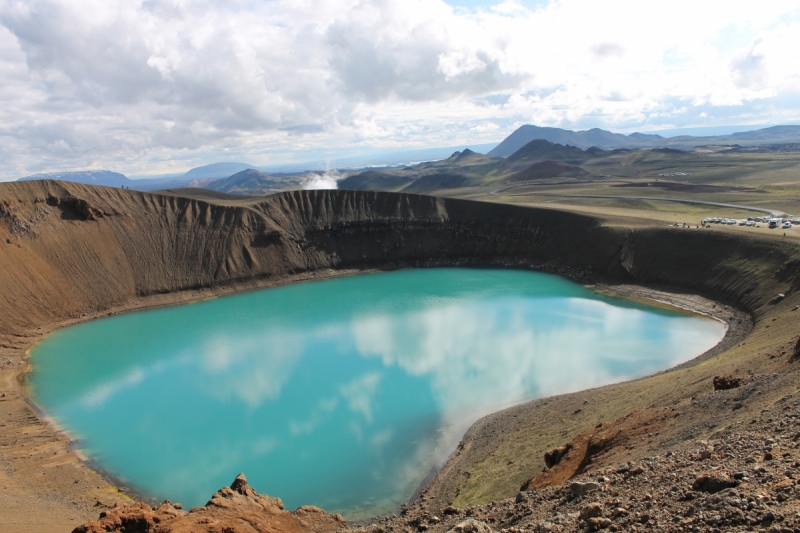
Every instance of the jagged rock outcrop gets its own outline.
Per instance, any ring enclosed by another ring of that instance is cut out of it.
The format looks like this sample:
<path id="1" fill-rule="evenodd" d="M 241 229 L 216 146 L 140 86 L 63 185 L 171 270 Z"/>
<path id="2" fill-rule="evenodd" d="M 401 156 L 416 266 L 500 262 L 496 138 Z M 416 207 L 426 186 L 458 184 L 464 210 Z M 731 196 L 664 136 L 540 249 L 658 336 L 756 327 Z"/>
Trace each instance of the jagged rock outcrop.
<path id="1" fill-rule="evenodd" d="M 328 514 L 316 507 L 304 506 L 292 512 L 286 511 L 280 499 L 259 494 L 248 484 L 244 474 L 239 474 L 231 485 L 219 490 L 204 507 L 195 508 L 188 512 L 184 511 L 179 504 L 171 504 L 169 500 L 154 508 L 141 501 L 127 507 L 120 505 L 101 514 L 99 520 L 75 528 L 72 533 L 196 533 L 200 532 L 227 533 L 327 533 L 347 530 L 347 524 L 339 514 Z"/>
<path id="2" fill-rule="evenodd" d="M 521 491 L 529 491 L 563 483 L 589 470 L 604 454 L 617 452 L 630 442 L 634 442 L 643 436 L 656 430 L 668 418 L 665 412 L 653 409 L 643 409 L 632 412 L 613 422 L 584 431 L 564 445 L 544 454 L 546 470 L 536 474 L 524 482 L 520 488 Z M 574 491 L 581 494 L 589 492 L 578 486 Z"/>
<path id="3" fill-rule="evenodd" d="M 743 380 L 742 378 L 731 376 L 715 376 L 712 382 L 713 388 L 716 392 L 716 390 L 728 390 L 740 387 Z"/>
<path id="4" fill-rule="evenodd" d="M 494 530 L 487 524 L 474 519 L 468 519 L 463 522 L 450 529 L 447 533 L 494 533 Z"/>

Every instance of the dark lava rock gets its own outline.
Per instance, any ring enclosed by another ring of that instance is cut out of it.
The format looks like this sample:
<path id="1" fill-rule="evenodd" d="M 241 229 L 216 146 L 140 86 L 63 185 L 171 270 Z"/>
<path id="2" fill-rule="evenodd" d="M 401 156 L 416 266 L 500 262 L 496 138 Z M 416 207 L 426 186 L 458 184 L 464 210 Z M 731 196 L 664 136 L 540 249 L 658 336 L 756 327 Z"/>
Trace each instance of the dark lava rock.
<path id="1" fill-rule="evenodd" d="M 564 456 L 572 449 L 572 444 L 569 443 L 565 445 L 554 449 L 550 451 L 545 453 L 544 457 L 546 468 L 552 468 L 559 463 Z"/>
<path id="2" fill-rule="evenodd" d="M 735 377 L 731 376 L 715 376 L 713 379 L 713 387 L 715 391 L 720 390 L 728 390 L 740 387 L 742 383 L 742 378 Z"/>
<path id="3" fill-rule="evenodd" d="M 711 475 L 700 475 L 694 482 L 692 486 L 693 490 L 702 492 L 715 493 L 725 489 L 737 486 L 737 482 L 726 477 Z"/>

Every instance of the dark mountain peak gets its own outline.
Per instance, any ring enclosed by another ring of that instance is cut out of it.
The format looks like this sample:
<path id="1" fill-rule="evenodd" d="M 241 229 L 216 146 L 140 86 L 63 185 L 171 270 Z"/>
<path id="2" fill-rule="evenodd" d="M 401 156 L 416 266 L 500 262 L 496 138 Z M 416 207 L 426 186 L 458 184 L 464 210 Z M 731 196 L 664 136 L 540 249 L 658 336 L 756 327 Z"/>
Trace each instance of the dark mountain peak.
<path id="1" fill-rule="evenodd" d="M 476 157 L 480 157 L 481 154 L 479 154 L 473 151 L 468 148 L 466 148 L 456 157 L 455 161 L 457 162 Z"/>
<path id="2" fill-rule="evenodd" d="M 603 155 L 607 153 L 606 150 L 604 150 L 598 147 L 594 146 L 593 146 L 584 151 L 588 154 L 594 156 L 598 156 Z"/>
<path id="3" fill-rule="evenodd" d="M 483 156 L 467 148 L 462 151 L 456 151 L 447 159 L 445 161 L 452 163 L 463 161 L 470 158 L 479 157 Z"/>
<path id="4" fill-rule="evenodd" d="M 509 164 L 519 161 L 528 161 L 532 162 L 549 160 L 562 161 L 579 164 L 588 159 L 588 154 L 576 146 L 564 145 L 540 139 L 536 139 L 528 143 L 505 159 Z"/>
<path id="5" fill-rule="evenodd" d="M 524 124 L 486 155 L 498 157 L 505 157 L 509 156 L 533 140 L 542 140 L 563 145 L 568 145 L 572 147 L 587 148 L 593 146 L 611 147 L 624 146 L 630 143 L 625 136 L 597 128 L 579 132 L 551 127 L 541 127 Z"/>
<path id="6" fill-rule="evenodd" d="M 234 174 L 230 176 L 230 178 L 239 177 L 239 178 L 248 177 L 255 177 L 270 176 L 266 173 L 253 168 L 249 169 L 243 170 Z"/>

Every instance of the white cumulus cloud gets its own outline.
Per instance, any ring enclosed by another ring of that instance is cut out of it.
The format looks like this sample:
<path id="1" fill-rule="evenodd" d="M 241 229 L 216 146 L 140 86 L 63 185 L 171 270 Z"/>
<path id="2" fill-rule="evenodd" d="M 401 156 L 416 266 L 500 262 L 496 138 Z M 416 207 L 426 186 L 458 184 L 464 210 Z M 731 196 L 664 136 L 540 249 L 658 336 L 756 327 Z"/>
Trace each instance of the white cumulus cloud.
<path id="1" fill-rule="evenodd" d="M 523 123 L 579 128 L 596 126 L 622 130 L 729 123 L 790 122 L 800 119 L 800 1 L 778 0 L 756 4 L 714 0 L 659 3 L 630 0 L 554 0 L 536 9 L 509 0 L 475 10 L 455 8 L 440 0 L 217 0 L 0 0 L 0 179 L 13 179 L 33 172 L 82 168 L 112 168 L 126 173 L 182 169 L 216 160 L 241 158 L 259 164 L 279 163 L 319 151 L 329 155 L 355 148 L 446 145 L 497 141 Z"/>

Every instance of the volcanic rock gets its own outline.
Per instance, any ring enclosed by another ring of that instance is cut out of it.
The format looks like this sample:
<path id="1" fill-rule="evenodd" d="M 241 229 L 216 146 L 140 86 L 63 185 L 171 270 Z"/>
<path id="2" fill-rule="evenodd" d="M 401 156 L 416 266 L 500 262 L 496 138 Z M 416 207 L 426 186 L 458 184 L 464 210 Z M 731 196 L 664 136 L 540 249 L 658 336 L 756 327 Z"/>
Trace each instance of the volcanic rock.
<path id="1" fill-rule="evenodd" d="M 566 445 L 556 448 L 550 451 L 545 453 L 544 457 L 545 463 L 548 469 L 553 467 L 558 464 L 561 460 L 572 448 L 572 444 L 568 443 Z"/>
<path id="2" fill-rule="evenodd" d="M 590 531 L 597 531 L 608 528 L 612 523 L 612 521 L 606 518 L 598 517 L 593 517 L 588 520 L 588 527 Z"/>
<path id="3" fill-rule="evenodd" d="M 460 523 L 448 531 L 447 533 L 494 533 L 493 529 L 485 523 L 471 518 Z"/>
<path id="4" fill-rule="evenodd" d="M 75 528 L 72 533 L 185 533 L 208 532 L 243 533 L 329 533 L 347 530 L 347 524 L 339 514 L 327 514 L 321 509 L 310 506 L 303 506 L 292 512 L 285 511 L 281 499 L 258 494 L 248 483 L 244 475 L 239 474 L 230 487 L 224 487 L 214 494 L 206 506 L 196 508 L 187 513 L 169 502 L 165 502 L 154 509 L 144 502 L 138 502 L 130 506 L 119 506 L 100 514 L 100 519 Z"/>
<path id="5" fill-rule="evenodd" d="M 720 390 L 727 390 L 740 387 L 742 380 L 741 378 L 730 376 L 715 376 L 713 379 L 713 387 L 715 391 Z"/>
<path id="6" fill-rule="evenodd" d="M 601 488 L 597 483 L 591 482 L 584 483 L 580 482 L 574 482 L 570 484 L 570 492 L 576 496 L 582 496 L 591 492 L 597 491 Z"/>
<path id="7" fill-rule="evenodd" d="M 586 520 L 590 518 L 602 516 L 603 512 L 603 506 L 598 502 L 593 502 L 581 509 L 580 514 L 580 518 Z"/>
<path id="8" fill-rule="evenodd" d="M 714 475 L 701 475 L 693 482 L 692 489 L 696 491 L 715 493 L 728 488 L 734 487 L 737 485 L 736 481 L 729 479 L 730 478 Z"/>

